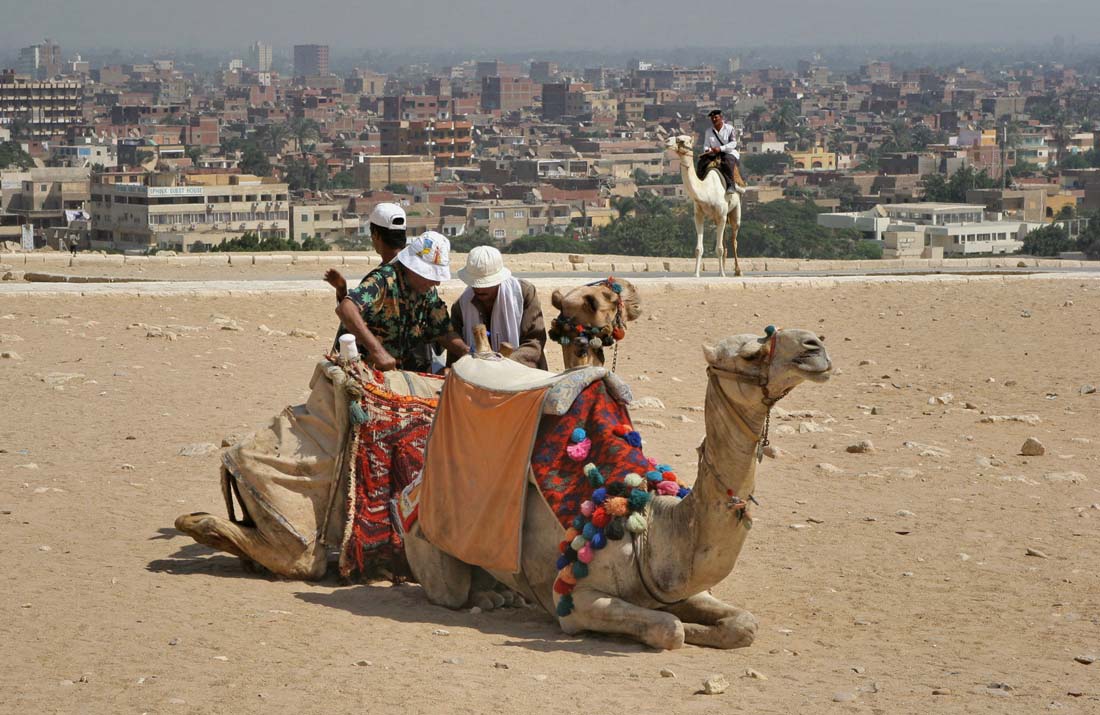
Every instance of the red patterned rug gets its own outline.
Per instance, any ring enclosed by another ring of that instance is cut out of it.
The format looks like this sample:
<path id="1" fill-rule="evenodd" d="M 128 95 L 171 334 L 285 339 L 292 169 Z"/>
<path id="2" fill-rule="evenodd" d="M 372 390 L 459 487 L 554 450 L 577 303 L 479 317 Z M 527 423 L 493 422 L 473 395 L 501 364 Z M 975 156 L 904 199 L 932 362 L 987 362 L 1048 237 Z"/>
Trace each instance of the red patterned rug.
<path id="1" fill-rule="evenodd" d="M 531 464 L 540 491 L 564 528 L 569 528 L 574 517 L 580 513 L 580 504 L 591 496 L 593 490 L 583 472 L 586 463 L 595 463 L 608 480 L 620 480 L 628 473 L 643 475 L 653 469 L 640 447 L 635 447 L 613 432 L 617 425 L 632 425 L 627 409 L 609 394 L 603 381 L 599 380 L 590 385 L 575 399 L 571 408 L 565 415 L 543 417 L 532 455 Z M 566 454 L 575 428 L 584 429 L 592 444 L 585 459 L 575 460 Z"/>
<path id="2" fill-rule="evenodd" d="M 403 549 L 403 542 L 391 519 L 390 501 L 422 471 L 428 435 L 438 402 L 434 399 L 398 395 L 363 381 L 362 385 L 366 393 L 360 403 L 367 420 L 357 426 L 353 425 L 355 443 L 353 447 L 353 486 L 348 491 L 347 511 L 349 519 L 340 558 L 340 574 L 348 579 L 353 576 L 364 579 L 383 578 L 398 581 L 408 578 L 409 572 Z"/>

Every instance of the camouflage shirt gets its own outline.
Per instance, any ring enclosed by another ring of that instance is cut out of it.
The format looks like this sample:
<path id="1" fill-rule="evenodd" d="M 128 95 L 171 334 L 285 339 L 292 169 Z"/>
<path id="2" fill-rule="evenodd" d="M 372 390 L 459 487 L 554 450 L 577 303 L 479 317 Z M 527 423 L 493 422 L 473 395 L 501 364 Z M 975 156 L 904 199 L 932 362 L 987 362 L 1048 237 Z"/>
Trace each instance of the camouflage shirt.
<path id="1" fill-rule="evenodd" d="M 452 331 L 447 308 L 434 288 L 420 295 L 407 283 L 401 266 L 395 262 L 374 270 L 355 288 L 349 291 L 347 297 L 358 306 L 363 321 L 372 333 L 395 360 L 399 369 L 429 373 L 431 365 L 429 344 Z M 368 354 L 361 344 L 358 349 L 362 355 Z"/>

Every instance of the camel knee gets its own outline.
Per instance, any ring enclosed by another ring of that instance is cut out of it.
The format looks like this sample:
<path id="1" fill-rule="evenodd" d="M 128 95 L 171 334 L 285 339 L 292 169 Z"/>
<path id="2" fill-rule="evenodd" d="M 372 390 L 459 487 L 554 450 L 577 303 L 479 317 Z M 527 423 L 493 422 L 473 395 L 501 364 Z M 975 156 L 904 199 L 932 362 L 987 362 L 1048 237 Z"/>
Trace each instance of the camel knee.
<path id="1" fill-rule="evenodd" d="M 747 647 L 753 643 L 758 629 L 757 619 L 747 611 L 742 611 L 736 615 L 721 619 L 716 624 L 719 642 L 717 647 L 727 649 Z"/>
<path id="2" fill-rule="evenodd" d="M 684 625 L 678 618 L 669 614 L 662 614 L 668 616 L 648 625 L 642 637 L 643 642 L 653 648 L 661 650 L 672 650 L 681 648 L 685 644 L 686 636 Z"/>

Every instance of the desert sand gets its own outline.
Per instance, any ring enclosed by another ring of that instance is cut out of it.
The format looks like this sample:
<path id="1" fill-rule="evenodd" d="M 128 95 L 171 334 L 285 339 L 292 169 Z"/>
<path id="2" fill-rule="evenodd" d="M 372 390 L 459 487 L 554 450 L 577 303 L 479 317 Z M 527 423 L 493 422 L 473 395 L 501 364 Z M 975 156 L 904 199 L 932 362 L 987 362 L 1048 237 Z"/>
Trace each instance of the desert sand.
<path id="1" fill-rule="evenodd" d="M 755 527 L 735 572 L 715 590 L 718 596 L 752 611 L 761 622 L 757 642 L 747 649 L 656 652 L 616 637 L 565 637 L 547 616 L 525 609 L 476 614 L 430 606 L 417 585 L 302 583 L 246 573 L 237 559 L 195 544 L 171 528 L 178 513 L 201 510 L 223 513 L 216 445 L 248 432 L 305 394 L 314 366 L 334 333 L 333 301 L 325 292 L 238 297 L 21 296 L 0 293 L 0 352 L 0 372 L 5 418 L 0 426 L 0 643 L 0 711 L 16 713 L 345 713 L 674 713 L 1015 713 L 1100 711 L 1100 662 L 1078 663 L 1100 655 L 1100 396 L 1081 388 L 1100 383 L 1100 280 L 984 280 L 733 290 L 642 290 L 645 314 L 623 341 L 617 369 L 639 396 L 657 396 L 666 408 L 635 411 L 648 451 L 692 479 L 705 381 L 700 343 L 774 324 L 822 332 L 838 371 L 829 383 L 804 385 L 781 404 L 771 435 L 781 454 L 760 466 Z M 732 684 L 723 695 L 698 694 L 710 674 L 723 674 Z M 1028 436 L 1046 446 L 1042 457 L 1019 454 Z M 869 454 L 845 451 L 864 439 L 874 444 Z M 319 338 L 280 336 L 295 328 L 317 333 Z M 561 366 L 560 348 L 550 345 L 551 369 Z M 1006 415 L 1029 421 L 982 422 Z"/>

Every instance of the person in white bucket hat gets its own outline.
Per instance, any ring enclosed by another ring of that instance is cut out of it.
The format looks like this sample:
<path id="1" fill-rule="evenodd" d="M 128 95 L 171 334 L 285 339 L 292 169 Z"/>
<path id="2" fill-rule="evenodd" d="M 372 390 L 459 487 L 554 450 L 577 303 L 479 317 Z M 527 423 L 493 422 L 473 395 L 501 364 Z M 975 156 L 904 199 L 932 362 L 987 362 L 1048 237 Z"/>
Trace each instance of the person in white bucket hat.
<path id="1" fill-rule="evenodd" d="M 337 307 L 337 314 L 348 331 L 356 336 L 359 352 L 370 365 L 380 370 L 400 369 L 428 373 L 431 368 L 431 343 L 436 343 L 453 355 L 465 355 L 470 349 L 452 327 L 446 306 L 435 291 L 439 283 L 449 279 L 449 240 L 438 232 L 428 231 L 407 241 L 407 245 L 394 260 L 370 273 Z"/>
<path id="2" fill-rule="evenodd" d="M 528 366 L 546 370 L 547 366 L 544 350 L 547 336 L 536 289 L 531 283 L 515 278 L 505 266 L 500 251 L 492 246 L 477 246 L 470 251 L 465 268 L 458 271 L 458 277 L 469 286 L 451 308 L 451 323 L 467 344 L 473 344 L 473 329 L 478 323 L 486 325 L 492 347 L 498 352 L 505 342 L 513 348 L 512 359 Z"/>

